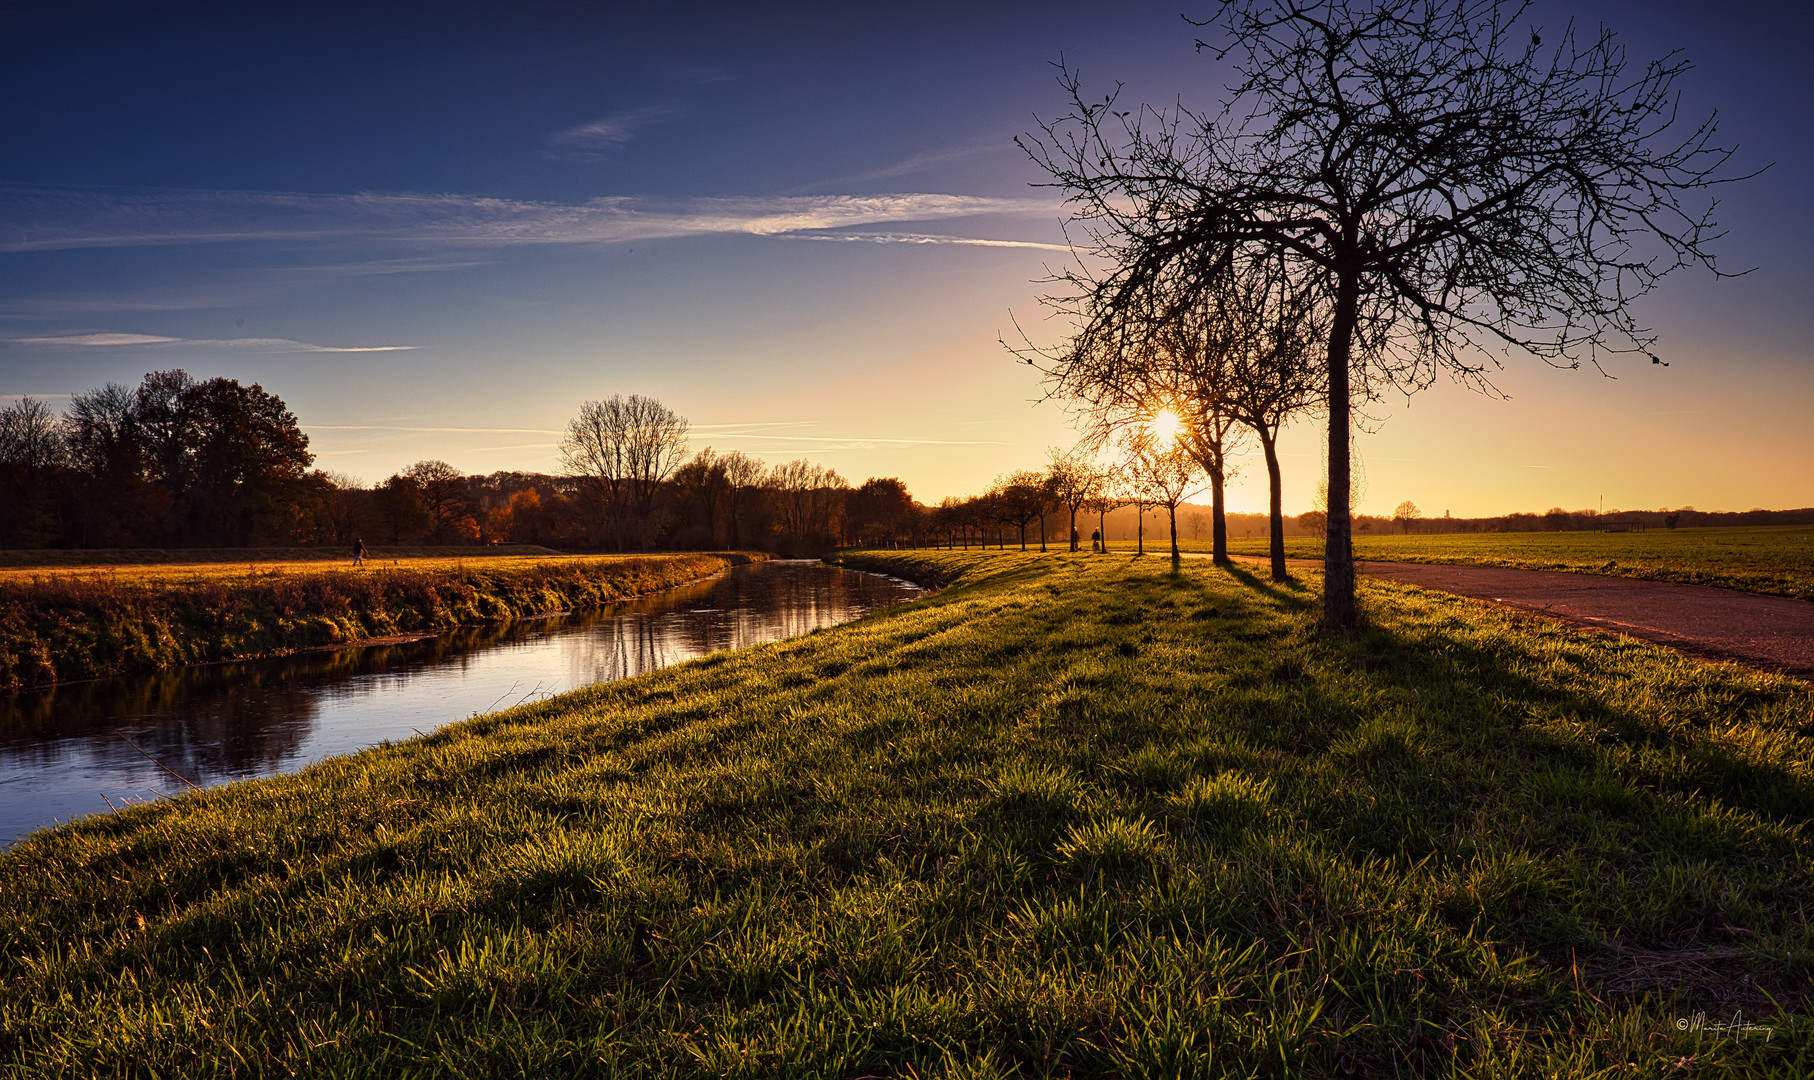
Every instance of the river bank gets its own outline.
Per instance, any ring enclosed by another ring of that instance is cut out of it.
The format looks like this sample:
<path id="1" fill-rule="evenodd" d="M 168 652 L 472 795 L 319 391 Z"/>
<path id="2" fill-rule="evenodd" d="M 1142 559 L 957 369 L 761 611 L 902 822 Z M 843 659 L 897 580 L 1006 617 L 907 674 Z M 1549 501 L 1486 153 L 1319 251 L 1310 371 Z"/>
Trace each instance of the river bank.
<path id="1" fill-rule="evenodd" d="M 0 579 L 0 691 L 229 660 L 276 656 L 304 649 L 348 646 L 608 603 L 672 587 L 766 556 L 730 553 L 608 557 L 376 560 L 364 568 L 297 563 L 178 567 L 106 567 L 36 572 L 13 571 Z"/>
<path id="2" fill-rule="evenodd" d="M 227 786 L 34 834 L 0 859 L 0 1069 L 27 1075 L 179 1074 L 736 1076 L 1215 1075 L 1807 1075 L 1813 1053 L 1806 908 L 1814 907 L 1814 775 L 1802 747 L 1814 694 L 1807 686 L 1390 583 L 1362 583 L 1368 631 L 1332 636 L 1317 629 L 1316 581 L 1280 584 L 1198 560 L 994 552 L 887 554 L 894 573 L 945 575 L 943 592 L 855 623 L 537 702 L 269 780 Z M 1677 1019 L 1738 1014 L 1758 1031 L 1724 1037 Z"/>

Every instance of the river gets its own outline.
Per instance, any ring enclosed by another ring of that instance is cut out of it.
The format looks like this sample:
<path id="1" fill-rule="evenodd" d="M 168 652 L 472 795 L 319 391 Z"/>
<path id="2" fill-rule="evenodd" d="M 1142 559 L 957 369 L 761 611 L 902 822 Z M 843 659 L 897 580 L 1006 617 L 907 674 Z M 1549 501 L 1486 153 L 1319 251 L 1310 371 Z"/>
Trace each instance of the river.
<path id="1" fill-rule="evenodd" d="M 924 595 L 910 583 L 803 561 L 751 563 L 710 579 L 608 607 L 476 627 L 409 643 L 306 653 L 284 658 L 203 666 L 141 676 L 96 680 L 0 697 L 0 848 L 48 825 L 185 790 L 184 780 L 202 786 L 291 772 L 323 758 L 425 733 L 450 722 L 592 684 L 633 676 L 711 653 L 809 633 Z"/>

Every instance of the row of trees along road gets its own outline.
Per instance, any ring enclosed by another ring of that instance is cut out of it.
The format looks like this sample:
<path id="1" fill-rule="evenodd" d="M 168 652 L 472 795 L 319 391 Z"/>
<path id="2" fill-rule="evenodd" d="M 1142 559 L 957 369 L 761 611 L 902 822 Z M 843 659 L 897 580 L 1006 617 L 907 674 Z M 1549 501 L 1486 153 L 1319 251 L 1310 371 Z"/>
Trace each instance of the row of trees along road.
<path id="1" fill-rule="evenodd" d="M 1184 440 L 1212 484 L 1212 509 L 1219 523 L 1231 432 L 1244 423 L 1263 443 L 1273 487 L 1273 574 L 1284 574 L 1273 436 L 1293 413 L 1319 407 L 1328 419 L 1324 621 L 1335 628 L 1356 627 L 1351 508 L 1351 429 L 1355 404 L 1388 388 L 1412 393 L 1444 372 L 1485 390 L 1499 353 L 1521 352 L 1569 369 L 1631 352 L 1662 364 L 1627 305 L 1674 269 L 1697 264 L 1719 274 L 1708 245 L 1718 234 L 1705 188 L 1730 180 L 1731 150 L 1716 145 L 1714 121 L 1684 121 L 1675 84 L 1689 65 L 1676 55 L 1635 67 L 1607 29 L 1582 37 L 1571 24 L 1547 44 L 1522 5 L 1486 0 L 1224 0 L 1196 28 L 1198 49 L 1231 64 L 1232 80 L 1217 111 L 1120 105 L 1117 91 L 1095 97 L 1076 72 L 1059 64 L 1070 110 L 1020 141 L 1072 204 L 1078 260 L 1046 302 L 1075 320 L 1067 345 L 1021 353 L 1045 370 L 1051 395 L 1075 403 L 1098 442 L 1169 407 L 1185 421 Z M 1226 557 L 1218 522 L 1214 554 Z"/>
<path id="2" fill-rule="evenodd" d="M 1048 522 L 1054 513 L 1065 514 L 1070 551 L 1079 550 L 1085 528 L 1106 537 L 1106 515 L 1123 507 L 1135 507 L 1139 542 L 1144 551 L 1144 514 L 1158 507 L 1168 511 L 1172 555 L 1178 556 L 1177 509 L 1202 489 L 1202 479 L 1195 460 L 1179 440 L 1157 438 L 1147 429 L 1129 429 L 1118 443 L 1123 456 L 1109 465 L 1097 464 L 1097 456 L 1087 448 L 1069 452 L 1052 450 L 1045 470 L 1019 470 L 999 477 L 987 491 L 967 498 L 949 497 L 925 513 L 921 531 L 951 546 L 968 546 L 972 539 L 985 546 L 991 534 L 999 546 L 1006 546 L 1008 530 L 1013 530 L 1023 551 L 1035 538 L 1041 551 L 1049 550 Z M 1093 530 L 1086 516 L 1097 517 Z M 1037 525 L 1036 537 L 1028 534 Z"/>

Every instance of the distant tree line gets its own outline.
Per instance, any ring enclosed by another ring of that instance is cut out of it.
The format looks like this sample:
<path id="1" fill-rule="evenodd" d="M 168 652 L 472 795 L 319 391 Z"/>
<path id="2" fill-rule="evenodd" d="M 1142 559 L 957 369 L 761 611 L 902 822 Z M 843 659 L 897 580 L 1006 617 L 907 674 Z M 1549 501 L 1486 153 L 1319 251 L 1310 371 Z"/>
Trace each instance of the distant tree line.
<path id="1" fill-rule="evenodd" d="M 334 485 L 324 473 L 312 472 L 308 439 L 282 401 L 259 386 L 221 377 L 197 381 L 181 370 L 149 373 L 135 389 L 113 384 L 75 396 L 62 414 L 30 396 L 0 409 L 0 547 L 92 547 L 252 545 L 290 539 L 313 531 L 312 519 Z"/>
<path id="2" fill-rule="evenodd" d="M 1568 531 L 1625 531 L 1630 530 L 1814 524 L 1814 508 L 1784 510 L 1700 511 L 1691 506 L 1650 510 L 1609 510 L 1604 512 L 1591 508 L 1570 511 L 1556 506 L 1542 513 L 1516 512 L 1502 515 L 1467 518 L 1405 514 L 1403 505 L 1391 518 L 1356 514 L 1356 531 L 1395 532 L 1417 534 Z M 1301 528 L 1310 532 L 1321 528 L 1321 517 L 1314 511 L 1297 517 Z"/>
<path id="3" fill-rule="evenodd" d="M 422 460 L 369 487 L 345 475 L 314 468 L 308 438 L 281 399 L 258 386 L 220 377 L 201 381 L 177 370 L 148 374 L 136 388 L 113 384 L 74 396 L 62 412 L 30 396 L 0 408 L 0 548 L 126 548 L 352 544 L 470 544 L 509 542 L 588 550 L 752 548 L 800 555 L 842 546 L 895 546 L 924 542 L 926 518 L 901 480 L 879 477 L 854 488 L 834 470 L 801 459 L 772 466 L 738 451 L 686 453 L 687 421 L 652 399 L 632 396 L 584 403 L 562 443 L 564 475 L 509 471 L 469 476 L 443 460 Z"/>

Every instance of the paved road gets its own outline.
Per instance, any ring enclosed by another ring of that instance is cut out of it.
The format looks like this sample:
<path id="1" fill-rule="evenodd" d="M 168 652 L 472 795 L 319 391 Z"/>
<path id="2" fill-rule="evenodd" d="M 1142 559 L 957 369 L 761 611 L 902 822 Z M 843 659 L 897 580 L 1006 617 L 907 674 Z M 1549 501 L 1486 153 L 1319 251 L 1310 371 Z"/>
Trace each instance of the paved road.
<path id="1" fill-rule="evenodd" d="M 1446 591 L 1670 647 L 1697 658 L 1733 661 L 1814 679 L 1814 602 L 1701 586 L 1582 574 L 1501 568 L 1364 561 L 1356 568 L 1366 575 Z M 1289 560 L 1294 565 L 1320 569 L 1321 561 Z"/>

